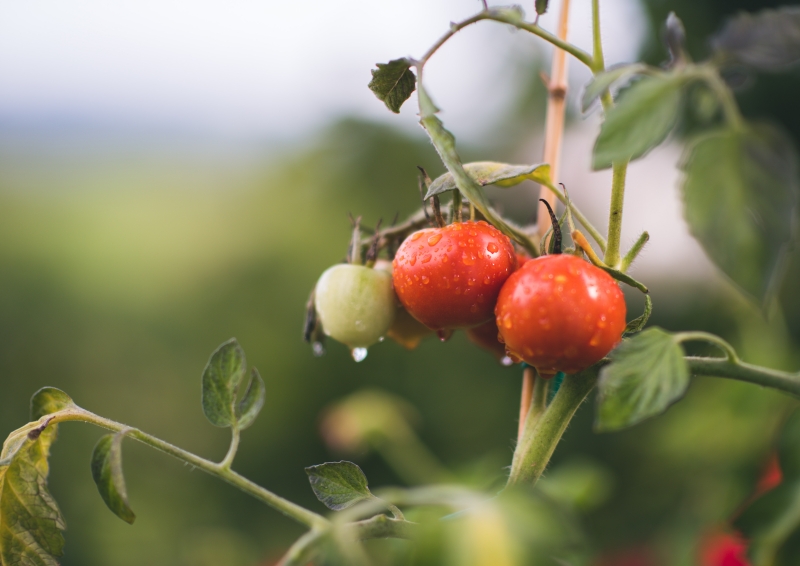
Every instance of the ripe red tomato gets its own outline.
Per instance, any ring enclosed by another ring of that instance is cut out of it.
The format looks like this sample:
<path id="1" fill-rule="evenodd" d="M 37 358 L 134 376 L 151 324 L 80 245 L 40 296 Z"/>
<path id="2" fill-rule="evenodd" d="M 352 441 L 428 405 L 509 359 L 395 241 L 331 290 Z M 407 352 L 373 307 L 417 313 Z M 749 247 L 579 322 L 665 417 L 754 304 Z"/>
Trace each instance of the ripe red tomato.
<path id="1" fill-rule="evenodd" d="M 499 296 L 495 312 L 498 328 L 510 354 L 535 367 L 544 375 L 562 371 L 568 374 L 583 370 L 603 358 L 620 340 L 626 325 L 626 307 L 623 294 L 616 282 L 607 273 L 587 262 L 572 255 L 561 254 L 544 256 L 529 261 L 508 279 Z"/>
<path id="2" fill-rule="evenodd" d="M 420 230 L 407 238 L 398 250 L 393 263 L 393 284 L 398 297 L 408 313 L 433 330 L 467 328 L 490 320 L 500 290 L 508 277 L 518 266 L 512 242 L 497 229 L 484 221 L 456 223 L 444 227 Z"/>

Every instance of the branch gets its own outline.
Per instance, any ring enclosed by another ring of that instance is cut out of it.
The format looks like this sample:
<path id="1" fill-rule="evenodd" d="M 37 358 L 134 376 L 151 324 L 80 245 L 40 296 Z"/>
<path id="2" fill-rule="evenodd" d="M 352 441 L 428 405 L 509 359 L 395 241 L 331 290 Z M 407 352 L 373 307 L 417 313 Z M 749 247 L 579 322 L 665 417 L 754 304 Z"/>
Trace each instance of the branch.
<path id="1" fill-rule="evenodd" d="M 92 413 L 80 408 L 63 410 L 40 418 L 39 423 L 56 424 L 60 422 L 76 421 L 89 423 L 114 432 L 127 430 L 127 436 L 189 464 L 236 487 L 285 515 L 304 525 L 313 529 L 326 528 L 330 523 L 324 517 L 281 497 L 251 481 L 226 467 L 225 461 L 221 464 L 210 461 L 139 430 Z"/>
<path id="2" fill-rule="evenodd" d="M 531 485 L 535 484 L 546 468 L 555 449 L 574 414 L 596 384 L 597 378 L 594 368 L 581 373 L 568 376 L 564 381 L 552 402 L 537 419 L 527 419 L 523 436 L 514 453 L 510 475 L 507 486 L 511 486 L 522 483 Z"/>
<path id="3" fill-rule="evenodd" d="M 692 374 L 713 377 L 718 377 L 738 380 L 776 389 L 800 398 L 800 372 L 790 373 L 766 368 L 724 358 L 686 357 L 686 361 Z"/>
<path id="4" fill-rule="evenodd" d="M 556 47 L 570 54 L 594 71 L 594 63 L 592 57 L 586 52 L 534 24 L 522 21 L 514 16 L 506 9 L 489 8 L 461 22 L 451 24 L 450 30 L 441 37 L 423 56 L 416 64 L 424 65 L 450 38 L 463 29 L 480 21 L 487 20 L 510 25 L 518 29 L 532 33 Z"/>

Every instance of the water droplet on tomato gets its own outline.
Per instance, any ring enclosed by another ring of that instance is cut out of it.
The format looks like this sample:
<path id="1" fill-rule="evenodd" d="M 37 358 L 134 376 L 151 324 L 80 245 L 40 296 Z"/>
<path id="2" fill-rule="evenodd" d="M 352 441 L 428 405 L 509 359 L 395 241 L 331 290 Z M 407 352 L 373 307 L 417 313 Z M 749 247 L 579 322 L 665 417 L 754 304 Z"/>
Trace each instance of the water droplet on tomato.
<path id="1" fill-rule="evenodd" d="M 453 334 L 453 330 L 447 329 L 441 329 L 436 331 L 437 336 L 441 342 L 445 342 L 451 338 Z"/>
<path id="2" fill-rule="evenodd" d="M 368 353 L 367 348 L 361 347 L 351 349 L 351 356 L 355 362 L 360 362 L 366 359 Z"/>
<path id="3" fill-rule="evenodd" d="M 476 313 L 478 309 L 478 305 L 476 304 L 472 304 L 470 308 L 470 312 L 475 313 Z"/>
<path id="4" fill-rule="evenodd" d="M 410 238 L 411 241 L 415 241 L 417 240 L 422 236 L 422 232 L 417 232 L 413 234 L 412 235 Z"/>
<path id="5" fill-rule="evenodd" d="M 429 246 L 434 246 L 440 241 L 442 237 L 442 233 L 438 233 L 429 237 L 427 241 Z"/>
<path id="6" fill-rule="evenodd" d="M 500 362 L 502 366 L 508 367 L 514 365 L 514 361 L 510 356 L 506 355 L 501 358 Z"/>
<path id="7" fill-rule="evenodd" d="M 469 235 L 474 237 L 475 235 L 476 237 L 477 233 L 474 229 L 472 229 L 468 231 Z"/>
<path id="8" fill-rule="evenodd" d="M 426 263 L 430 262 L 431 258 L 432 258 L 431 254 L 424 254 L 421 259 L 422 263 Z"/>
<path id="9" fill-rule="evenodd" d="M 312 344 L 312 352 L 315 357 L 320 357 L 324 355 L 325 353 L 325 348 L 324 346 L 321 342 L 317 341 Z"/>
<path id="10" fill-rule="evenodd" d="M 417 255 L 415 254 L 413 254 L 409 260 L 410 265 L 414 266 L 416 263 L 417 259 Z"/>
<path id="11" fill-rule="evenodd" d="M 475 264 L 475 257 L 471 255 L 466 252 L 464 252 L 462 256 L 462 262 L 466 265 L 471 265 Z"/>
<path id="12" fill-rule="evenodd" d="M 487 285 L 491 283 L 491 278 L 487 276 L 487 277 L 484 278 L 483 283 Z"/>
<path id="13" fill-rule="evenodd" d="M 427 276 L 423 275 L 422 278 L 422 283 L 425 284 L 429 284 L 430 280 Z"/>
<path id="14" fill-rule="evenodd" d="M 498 247 L 494 242 L 490 242 L 487 246 L 487 251 L 488 251 L 493 254 L 498 252 L 499 248 Z"/>

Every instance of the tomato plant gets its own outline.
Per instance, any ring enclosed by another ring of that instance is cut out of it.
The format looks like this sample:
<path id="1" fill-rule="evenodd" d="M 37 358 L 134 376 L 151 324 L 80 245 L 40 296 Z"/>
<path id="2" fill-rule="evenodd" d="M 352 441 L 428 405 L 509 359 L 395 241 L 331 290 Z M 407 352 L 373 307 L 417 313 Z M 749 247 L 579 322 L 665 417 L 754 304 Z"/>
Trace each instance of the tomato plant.
<path id="1" fill-rule="evenodd" d="M 308 528 L 283 557 L 281 565 L 453 564 L 459 566 L 596 563 L 593 543 L 582 536 L 578 515 L 602 501 L 602 474 L 586 466 L 548 468 L 567 427 L 593 390 L 597 390 L 594 430 L 607 433 L 625 429 L 662 414 L 682 399 L 695 377 L 733 379 L 800 397 L 800 373 L 745 363 L 730 343 L 706 331 L 671 331 L 647 325 L 653 305 L 648 286 L 631 275 L 632 265 L 650 237 L 646 231 L 625 251 L 622 234 L 628 165 L 662 143 L 673 131 L 686 133 L 681 189 L 688 229 L 743 299 L 775 311 L 787 253 L 796 242 L 798 171 L 796 150 L 779 125 L 752 121 L 741 112 L 732 88 L 737 72 L 778 72 L 800 62 L 800 10 L 787 8 L 734 17 L 712 38 L 710 58 L 694 62 L 685 48 L 686 33 L 675 13 L 667 17 L 663 37 L 671 58 L 660 68 L 640 63 L 606 69 L 602 46 L 599 0 L 585 14 L 592 22 L 592 53 L 567 41 L 569 2 L 564 1 L 556 34 L 537 24 L 549 2 L 536 1 L 537 18 L 529 22 L 520 7 L 484 7 L 476 15 L 454 24 L 420 59 L 402 58 L 379 64 L 368 87 L 395 113 L 416 91 L 419 120 L 447 171 L 434 180 L 420 167 L 421 208 L 402 222 L 362 230 L 356 219 L 346 262 L 323 272 L 307 305 L 304 336 L 320 355 L 324 333 L 358 351 L 393 333 L 404 346 L 416 346 L 425 331 L 407 317 L 438 331 L 466 328 L 485 346 L 496 348 L 491 335 L 499 331 L 508 350 L 523 360 L 518 436 L 502 489 L 477 487 L 443 466 L 414 433 L 413 411 L 392 395 L 358 392 L 327 414 L 325 438 L 342 450 L 375 450 L 409 487 L 372 491 L 362 470 L 350 461 L 335 461 L 305 468 L 312 492 L 333 514 L 326 517 L 278 495 L 232 470 L 242 432 L 253 423 L 266 400 L 266 384 L 234 338 L 223 344 L 210 357 L 201 376 L 202 411 L 213 426 L 231 429 L 229 451 L 219 462 L 200 457 L 149 434 L 81 408 L 63 391 L 47 386 L 32 396 L 30 422 L 10 434 L 0 455 L 0 564 L 54 565 L 63 548 L 64 520 L 47 487 L 49 451 L 60 423 L 82 420 L 111 432 L 98 441 L 91 459 L 92 476 L 103 501 L 123 521 L 134 523 L 122 469 L 121 448 L 126 437 L 166 453 L 236 487 Z M 464 164 L 425 83 L 426 64 L 451 37 L 478 22 L 494 22 L 537 37 L 555 47 L 548 85 L 543 163 L 517 165 L 485 161 Z M 787 410 L 774 446 L 774 467 L 725 523 L 725 532 L 742 534 L 702 548 L 700 561 L 775 566 L 794 566 L 800 549 L 800 412 Z M 611 169 L 607 231 L 603 234 L 558 183 L 567 89 L 567 54 L 593 74 L 580 99 L 583 111 L 598 107 L 604 117 L 590 157 L 593 170 Z M 503 216 L 489 198 L 485 186 L 508 187 L 532 180 L 541 202 L 535 224 L 520 226 Z M 644 313 L 628 321 L 622 287 L 644 299 Z M 686 355 L 688 342 L 699 342 L 719 355 Z M 687 537 L 700 544 L 708 525 L 696 525 Z M 675 129 L 689 106 L 698 122 Z M 686 558 L 673 551 L 665 563 L 679 563 Z M 375 538 L 399 539 L 384 545 L 367 545 Z M 696 435 L 713 434 L 713 424 Z M 627 555 L 651 557 L 648 550 Z M 561 203 L 561 218 L 552 209 Z"/>

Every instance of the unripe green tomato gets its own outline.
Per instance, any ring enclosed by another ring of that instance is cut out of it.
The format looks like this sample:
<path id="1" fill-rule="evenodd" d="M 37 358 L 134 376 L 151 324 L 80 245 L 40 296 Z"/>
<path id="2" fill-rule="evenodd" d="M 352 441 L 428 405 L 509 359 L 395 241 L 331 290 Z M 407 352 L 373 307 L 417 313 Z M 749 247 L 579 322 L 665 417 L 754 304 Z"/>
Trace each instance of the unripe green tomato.
<path id="1" fill-rule="evenodd" d="M 392 287 L 392 279 L 389 273 L 359 265 L 339 264 L 330 268 L 323 273 L 317 283 L 315 294 L 315 307 L 324 332 L 332 338 L 352 348 L 365 348 L 377 342 L 386 334 L 394 319 L 397 300 Z"/>

